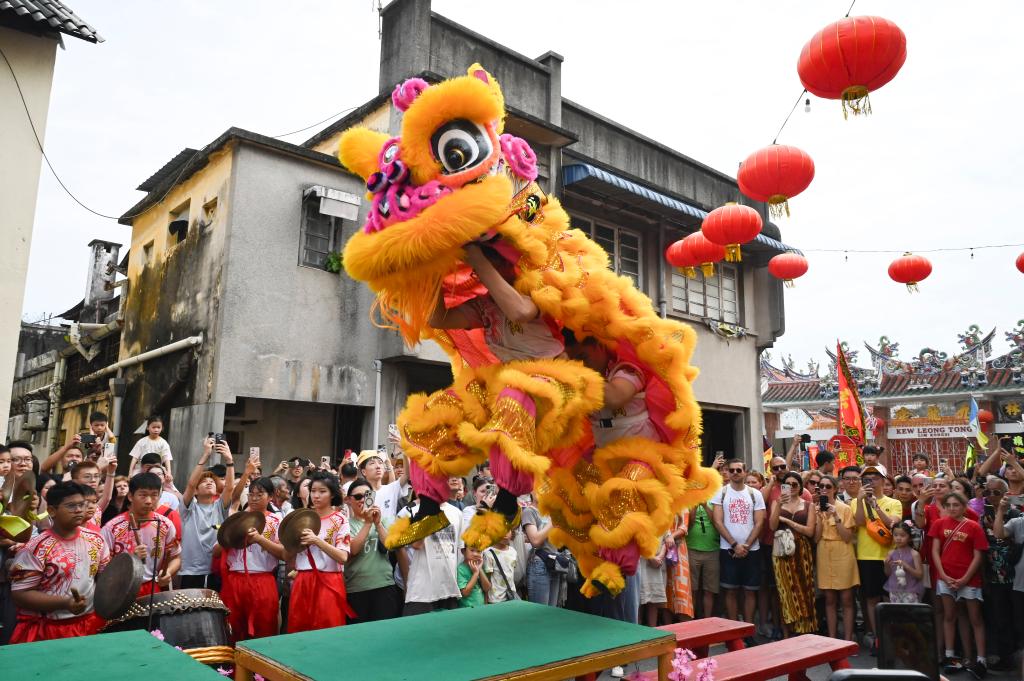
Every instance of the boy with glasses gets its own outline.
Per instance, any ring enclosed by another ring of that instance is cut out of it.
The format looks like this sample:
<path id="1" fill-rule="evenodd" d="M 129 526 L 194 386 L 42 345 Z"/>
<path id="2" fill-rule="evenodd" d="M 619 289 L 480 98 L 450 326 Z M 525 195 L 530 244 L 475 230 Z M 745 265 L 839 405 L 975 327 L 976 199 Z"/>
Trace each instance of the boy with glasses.
<path id="1" fill-rule="evenodd" d="M 761 584 L 761 564 L 758 537 L 765 522 L 765 500 L 763 496 L 745 484 L 746 468 L 744 462 L 734 458 L 725 465 L 729 483 L 711 500 L 714 524 L 720 535 L 720 562 L 721 570 L 720 585 L 725 590 L 727 617 L 738 620 L 737 590 L 743 590 L 743 612 L 745 621 L 753 624 L 756 605 L 756 594 Z"/>
<path id="2" fill-rule="evenodd" d="M 12 597 L 18 608 L 18 621 L 11 638 L 11 644 L 97 634 L 104 623 L 93 611 L 94 577 L 109 564 L 110 550 L 99 535 L 81 527 L 86 520 L 87 506 L 82 486 L 72 482 L 59 482 L 49 489 L 46 496 L 52 526 L 34 538 L 15 556 L 10 573 Z"/>

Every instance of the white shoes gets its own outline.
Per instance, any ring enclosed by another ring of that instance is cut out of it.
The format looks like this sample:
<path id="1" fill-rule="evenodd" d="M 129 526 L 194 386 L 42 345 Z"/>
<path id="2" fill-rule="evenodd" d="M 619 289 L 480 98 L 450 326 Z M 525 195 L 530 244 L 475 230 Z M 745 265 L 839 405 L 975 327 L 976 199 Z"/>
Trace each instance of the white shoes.
<path id="1" fill-rule="evenodd" d="M 620 678 L 624 677 L 624 669 L 620 666 L 616 666 L 611 669 L 610 674 L 613 678 Z"/>

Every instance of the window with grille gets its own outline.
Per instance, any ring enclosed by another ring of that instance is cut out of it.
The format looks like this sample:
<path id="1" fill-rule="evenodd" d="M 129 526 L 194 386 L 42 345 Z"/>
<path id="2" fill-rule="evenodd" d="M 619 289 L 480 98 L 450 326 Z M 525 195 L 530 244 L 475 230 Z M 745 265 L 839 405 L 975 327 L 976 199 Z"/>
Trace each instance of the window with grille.
<path id="1" fill-rule="evenodd" d="M 607 252 L 613 269 L 617 274 L 628 276 L 638 288 L 641 288 L 642 257 L 641 252 L 642 240 L 639 233 L 624 228 L 598 223 L 586 218 L 572 216 L 571 221 L 572 227 L 579 229 L 587 234 Z"/>
<path id="2" fill-rule="evenodd" d="M 673 270 L 671 282 L 672 308 L 673 311 L 733 324 L 740 324 L 738 270 L 735 265 L 724 263 L 717 263 L 714 277 L 705 277 L 698 267 L 695 279 L 691 279 Z"/>
<path id="3" fill-rule="evenodd" d="M 324 269 L 328 254 L 341 249 L 341 219 L 320 212 L 320 199 L 316 195 L 310 194 L 303 199 L 302 208 L 302 225 L 300 242 L 299 265 Z"/>

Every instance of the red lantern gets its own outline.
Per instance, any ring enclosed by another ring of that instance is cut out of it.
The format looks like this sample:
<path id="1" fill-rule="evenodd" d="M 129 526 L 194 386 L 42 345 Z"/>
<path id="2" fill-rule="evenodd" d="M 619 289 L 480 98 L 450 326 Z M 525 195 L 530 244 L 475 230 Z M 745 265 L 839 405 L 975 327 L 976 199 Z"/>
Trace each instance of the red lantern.
<path id="1" fill-rule="evenodd" d="M 899 283 L 906 284 L 909 292 L 918 291 L 917 284 L 929 276 L 933 270 L 930 262 L 922 256 L 912 254 L 908 252 L 891 263 L 888 269 L 889 277 Z"/>
<path id="2" fill-rule="evenodd" d="M 705 278 L 714 276 L 714 263 L 721 261 L 725 258 L 725 247 L 710 241 L 699 231 L 685 237 L 683 241 L 687 253 L 695 265 L 700 265 Z"/>
<path id="3" fill-rule="evenodd" d="M 1016 258 L 1016 266 L 1018 270 L 1022 273 L 1024 273 L 1024 251 Z"/>
<path id="4" fill-rule="evenodd" d="M 665 256 L 668 263 L 677 269 L 679 273 L 691 278 L 696 278 L 695 267 L 697 263 L 692 260 L 685 245 L 684 240 L 681 239 L 671 244 L 666 250 Z"/>
<path id="5" fill-rule="evenodd" d="M 813 179 L 815 170 L 813 162 L 809 155 L 796 147 L 774 144 L 752 153 L 742 164 L 737 175 L 737 182 L 742 193 L 753 200 L 768 202 L 772 217 L 780 217 L 784 214 L 789 215 L 788 199 L 804 191 Z"/>
<path id="6" fill-rule="evenodd" d="M 977 413 L 977 417 L 979 424 L 983 429 L 985 425 L 990 425 L 993 423 L 994 419 L 992 412 L 986 409 L 979 409 Z"/>
<path id="7" fill-rule="evenodd" d="M 788 252 L 774 256 L 769 260 L 768 267 L 769 273 L 779 279 L 782 279 L 787 287 L 793 287 L 793 280 L 805 274 L 808 270 L 808 262 L 805 257 L 797 253 L 792 252 Z"/>
<path id="8" fill-rule="evenodd" d="M 803 48 L 798 61 L 798 73 L 803 86 L 811 93 L 825 99 L 841 99 L 845 119 L 849 109 L 854 115 L 871 113 L 869 93 L 880 88 L 894 78 L 904 63 L 907 55 L 905 35 L 894 23 L 879 17 L 863 16 L 843 19 L 826 27 L 813 36 Z"/>
<path id="9" fill-rule="evenodd" d="M 703 221 L 701 231 L 709 241 L 726 247 L 726 261 L 731 262 L 742 260 L 740 245 L 756 238 L 761 231 L 763 223 L 760 214 L 754 209 L 748 206 L 731 203 L 711 211 Z"/>

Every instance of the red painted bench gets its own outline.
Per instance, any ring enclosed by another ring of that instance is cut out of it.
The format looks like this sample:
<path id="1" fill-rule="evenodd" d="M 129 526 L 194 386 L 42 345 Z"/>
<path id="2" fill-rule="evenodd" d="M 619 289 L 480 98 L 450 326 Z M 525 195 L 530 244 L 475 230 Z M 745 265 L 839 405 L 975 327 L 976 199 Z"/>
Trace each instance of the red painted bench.
<path id="1" fill-rule="evenodd" d="M 677 647 L 689 648 L 699 658 L 707 657 L 710 645 L 724 643 L 729 651 L 744 650 L 743 638 L 754 636 L 755 628 L 753 624 L 716 617 L 710 617 L 657 627 L 676 636 Z"/>
<path id="2" fill-rule="evenodd" d="M 661 626 L 658 629 L 675 635 L 677 648 L 688 648 L 699 658 L 707 658 L 710 645 L 724 643 L 730 651 L 743 650 L 745 646 L 743 638 L 755 635 L 755 628 L 753 624 L 716 617 L 712 617 Z M 643 679 L 657 680 L 657 672 L 653 671 L 641 675 Z M 595 681 L 596 675 L 578 677 L 578 681 Z"/>
<path id="3" fill-rule="evenodd" d="M 803 635 L 797 637 L 713 656 L 719 665 L 714 673 L 715 681 L 765 681 L 788 674 L 789 681 L 809 681 L 805 670 L 823 664 L 829 664 L 833 670 L 851 668 L 846 658 L 858 650 L 857 643 L 815 635 Z M 639 677 L 644 681 L 657 681 L 657 671 L 643 672 Z"/>

